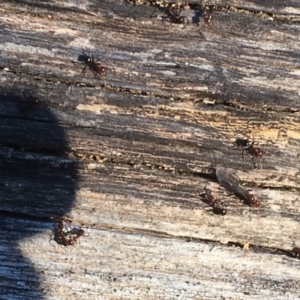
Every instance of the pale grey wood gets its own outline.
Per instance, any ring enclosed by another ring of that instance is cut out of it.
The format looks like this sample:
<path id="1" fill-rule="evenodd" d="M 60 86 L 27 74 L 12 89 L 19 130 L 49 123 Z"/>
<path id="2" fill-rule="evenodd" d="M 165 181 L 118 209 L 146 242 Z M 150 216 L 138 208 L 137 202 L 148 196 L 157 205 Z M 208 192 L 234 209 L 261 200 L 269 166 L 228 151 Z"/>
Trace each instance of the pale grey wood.
<path id="1" fill-rule="evenodd" d="M 216 243 L 207 244 L 197 241 L 188 241 L 184 239 L 175 239 L 171 237 L 156 236 L 152 234 L 129 234 L 127 230 L 86 228 L 86 236 L 82 237 L 77 245 L 73 247 L 65 248 L 50 245 L 49 240 L 52 224 L 44 224 L 44 232 L 35 234 L 29 238 L 22 240 L 19 244 L 20 251 L 33 262 L 35 267 L 41 273 L 41 285 L 47 292 L 47 299 L 58 299 L 65 297 L 72 299 L 113 299 L 117 298 L 128 299 L 173 299 L 177 298 L 188 299 L 222 299 L 222 297 L 244 299 L 259 299 L 261 295 L 267 293 L 270 299 L 278 299 L 282 296 L 286 299 L 297 299 L 299 295 L 299 260 L 295 260 L 285 256 L 256 253 L 248 250 L 235 247 L 222 247 Z M 39 222 L 26 222 L 24 227 L 32 227 L 39 226 Z M 20 278 L 25 290 L 31 279 L 25 280 Z"/>

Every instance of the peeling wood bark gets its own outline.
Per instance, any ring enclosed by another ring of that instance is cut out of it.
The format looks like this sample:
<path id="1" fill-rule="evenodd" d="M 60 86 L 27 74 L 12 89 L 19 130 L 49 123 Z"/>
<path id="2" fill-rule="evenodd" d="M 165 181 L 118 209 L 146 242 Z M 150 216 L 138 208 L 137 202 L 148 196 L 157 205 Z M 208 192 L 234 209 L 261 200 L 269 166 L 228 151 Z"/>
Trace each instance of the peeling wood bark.
<path id="1" fill-rule="evenodd" d="M 299 260 L 293 257 L 290 249 L 299 244 L 299 66 L 299 4 L 295 2 L 253 1 L 204 1 L 197 5 L 193 3 L 182 12 L 189 20 L 189 25 L 172 24 L 150 17 L 155 7 L 109 0 L 103 1 L 68 2 L 3 1 L 0 7 L 0 100 L 0 176 L 2 260 L 1 289 L 4 298 L 49 299 L 67 297 L 71 299 L 176 299 L 216 299 L 220 298 L 259 299 L 267 293 L 272 298 L 299 299 Z M 251 189 L 263 205 L 260 209 L 251 209 L 219 185 L 212 173 L 212 165 L 223 165 L 238 175 L 243 185 Z M 87 233 L 76 246 L 62 248 L 49 241 L 56 219 L 66 215 L 83 225 Z M 254 139 L 265 152 L 261 169 L 254 169 L 249 155 L 243 161 L 240 148 L 233 145 L 237 138 Z M 108 75 L 96 77 L 89 70 L 82 74 L 82 64 L 78 59 L 83 47 L 87 53 L 93 53 L 108 70 Z M 226 217 L 214 215 L 203 198 L 204 186 L 208 183 L 215 196 L 228 210 Z M 209 7 L 214 7 L 212 26 L 204 26 L 202 12 Z"/>

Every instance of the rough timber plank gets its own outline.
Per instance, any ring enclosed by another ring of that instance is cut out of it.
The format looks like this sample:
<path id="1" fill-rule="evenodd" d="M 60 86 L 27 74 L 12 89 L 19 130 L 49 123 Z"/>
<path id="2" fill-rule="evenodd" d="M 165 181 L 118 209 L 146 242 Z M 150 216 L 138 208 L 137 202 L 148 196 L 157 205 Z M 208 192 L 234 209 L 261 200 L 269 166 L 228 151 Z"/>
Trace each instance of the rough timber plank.
<path id="1" fill-rule="evenodd" d="M 191 23 L 184 28 L 177 24 L 163 24 L 160 19 L 149 19 L 155 8 L 145 5 L 136 6 L 120 1 L 82 1 L 78 8 L 77 1 L 55 1 L 50 4 L 46 1 L 3 1 L 0 6 L 1 29 L 0 34 L 0 159 L 1 260 L 1 298 L 6 299 L 92 299 L 230 299 L 260 299 L 267 294 L 270 299 L 298 299 L 300 294 L 299 260 L 290 257 L 290 250 L 299 243 L 299 128 L 299 26 L 297 22 L 299 3 L 266 1 L 204 1 L 183 11 Z M 227 193 L 206 170 L 216 160 L 236 173 L 262 202 L 262 208 L 251 210 L 234 196 Z M 87 233 L 76 246 L 64 249 L 48 242 L 55 219 L 68 214 L 77 224 L 83 224 Z M 264 169 L 253 169 L 250 156 L 243 162 L 240 149 L 233 147 L 234 140 L 245 137 L 257 140 L 266 153 L 262 163 Z M 77 60 L 82 48 L 93 53 L 109 71 L 106 76 L 95 78 L 91 72 L 81 73 L 82 65 Z M 201 197 L 206 182 L 228 210 L 227 216 L 215 216 Z M 207 5 L 215 7 L 212 27 L 203 26 L 202 14 Z"/>
<path id="2" fill-rule="evenodd" d="M 53 223 L 44 223 L 41 228 L 39 222 L 5 219 L 6 228 L 21 227 L 23 235 L 32 235 L 19 243 L 18 250 L 30 260 L 40 275 L 41 288 L 46 292 L 47 299 L 61 299 L 62 295 L 71 299 L 197 299 L 222 299 L 222 297 L 238 299 L 261 299 L 261 295 L 267 294 L 270 299 L 284 298 L 289 299 L 299 299 L 299 291 L 300 261 L 284 256 L 245 250 L 235 247 L 222 247 L 216 243 L 204 244 L 198 241 L 189 241 L 150 234 L 131 234 L 127 230 L 95 229 L 86 229 L 88 236 L 81 239 L 78 245 L 65 249 L 61 247 L 48 245 Z M 16 249 L 14 253 L 15 258 L 14 267 L 22 267 L 20 273 L 14 274 L 14 279 L 18 281 L 20 293 L 30 294 L 31 274 L 26 269 L 29 265 L 19 260 Z M 16 231 L 1 229 L 3 233 L 11 238 L 1 249 L 2 254 L 14 247 L 13 241 L 17 238 Z M 13 280 L 6 280 L 6 282 L 1 281 L 1 289 L 9 294 L 9 288 L 15 288 Z M 10 270 L 11 266 L 6 262 L 5 267 Z"/>

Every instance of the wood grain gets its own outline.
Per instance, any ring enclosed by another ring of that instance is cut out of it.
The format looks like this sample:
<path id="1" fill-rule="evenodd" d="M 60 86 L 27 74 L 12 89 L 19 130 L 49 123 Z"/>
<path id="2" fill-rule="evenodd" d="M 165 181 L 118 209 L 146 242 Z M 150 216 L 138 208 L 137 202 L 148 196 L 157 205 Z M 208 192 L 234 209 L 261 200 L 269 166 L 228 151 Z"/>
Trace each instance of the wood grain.
<path id="1" fill-rule="evenodd" d="M 291 249 L 299 244 L 299 143 L 299 25 L 299 4 L 294 1 L 277 2 L 267 1 L 206 1 L 186 5 L 182 13 L 190 23 L 186 26 L 161 21 L 161 9 L 152 2 L 107 1 L 57 1 L 50 4 L 45 1 L 3 1 L 0 7 L 0 148 L 1 246 L 1 298 L 6 299 L 226 299 L 259 299 L 267 294 L 270 299 L 299 299 L 299 260 L 293 257 Z M 218 184 L 211 168 L 224 165 L 261 201 L 261 209 L 250 208 Z M 68 216 L 76 224 L 82 225 L 86 233 L 74 247 L 61 247 L 50 240 L 57 218 Z M 263 150 L 262 169 L 253 167 L 250 155 L 242 157 L 242 150 L 233 143 L 242 138 L 257 141 Z M 95 56 L 108 70 L 106 76 L 96 76 L 90 71 L 82 72 L 83 64 L 78 60 L 83 50 Z M 206 183 L 227 211 L 225 216 L 215 215 L 204 199 L 204 187 Z M 210 8 L 214 9 L 212 26 L 203 26 L 203 13 Z"/>

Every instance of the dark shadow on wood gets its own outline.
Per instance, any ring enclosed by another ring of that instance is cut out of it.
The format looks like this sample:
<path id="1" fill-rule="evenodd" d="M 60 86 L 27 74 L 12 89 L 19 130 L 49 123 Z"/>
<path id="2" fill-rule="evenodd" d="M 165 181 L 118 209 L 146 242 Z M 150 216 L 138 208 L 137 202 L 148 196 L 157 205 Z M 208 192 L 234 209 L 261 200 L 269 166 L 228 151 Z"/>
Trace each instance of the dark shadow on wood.
<path id="1" fill-rule="evenodd" d="M 2 242 L 0 252 L 4 251 L 0 258 L 1 269 L 6 271 L 0 273 L 0 295 L 4 295 L 13 299 L 44 299 L 42 288 L 36 283 L 40 282 L 39 275 L 30 261 L 24 257 L 19 249 L 20 241 L 29 238 L 35 234 L 43 232 L 54 224 L 53 221 L 69 212 L 74 200 L 74 194 L 77 184 L 77 172 L 76 164 L 66 156 L 68 148 L 64 132 L 56 118 L 44 104 L 35 95 L 34 90 L 27 90 L 17 89 L 13 91 L 0 87 L 0 206 L 1 226 L 0 230 Z M 12 260 L 7 261 L 8 252 Z"/>

